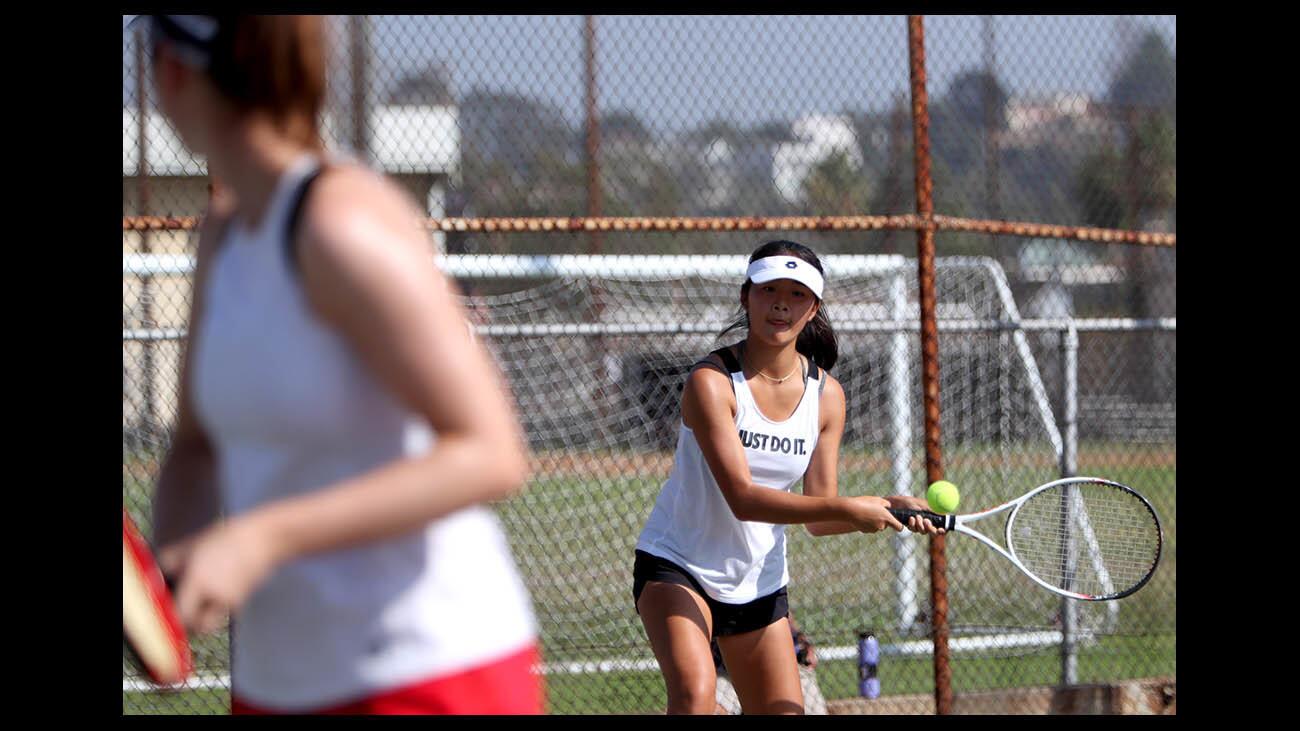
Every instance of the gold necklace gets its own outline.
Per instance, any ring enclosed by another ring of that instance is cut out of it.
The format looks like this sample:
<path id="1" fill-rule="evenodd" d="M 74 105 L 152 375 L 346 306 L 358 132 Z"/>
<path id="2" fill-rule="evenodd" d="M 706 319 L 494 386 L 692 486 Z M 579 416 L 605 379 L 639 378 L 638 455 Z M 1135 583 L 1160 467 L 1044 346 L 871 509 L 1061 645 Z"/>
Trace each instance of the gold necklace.
<path id="1" fill-rule="evenodd" d="M 784 382 L 794 375 L 794 373 L 800 369 L 801 363 L 797 358 L 797 361 L 795 366 L 789 374 L 779 379 L 768 375 L 760 369 L 756 369 L 756 372 L 761 376 L 774 383 L 779 384 Z"/>
<path id="2" fill-rule="evenodd" d="M 798 371 L 803 365 L 803 361 L 797 354 L 794 358 L 794 368 L 782 379 L 777 379 L 764 373 L 762 368 L 754 368 L 754 372 L 775 384 L 784 384 L 784 382 L 790 380 L 790 376 L 794 376 L 794 371 Z M 741 342 L 740 345 L 740 358 L 742 363 L 744 363 L 746 353 L 749 349 L 748 343 Z"/>

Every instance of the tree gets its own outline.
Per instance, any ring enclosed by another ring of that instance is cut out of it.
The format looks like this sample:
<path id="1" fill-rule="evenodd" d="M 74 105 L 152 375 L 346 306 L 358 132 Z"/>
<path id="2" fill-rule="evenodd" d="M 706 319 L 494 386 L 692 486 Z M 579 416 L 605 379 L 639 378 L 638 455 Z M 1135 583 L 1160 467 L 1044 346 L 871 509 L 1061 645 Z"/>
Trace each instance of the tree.
<path id="1" fill-rule="evenodd" d="M 1083 160 L 1075 175 L 1076 191 L 1084 221 L 1093 225 L 1139 229 L 1159 220 L 1172 223 L 1176 206 L 1176 62 L 1161 34 L 1148 30 L 1131 46 L 1112 79 L 1107 95 L 1113 126 L 1120 132 L 1117 139 Z M 1126 273 L 1122 315 L 1139 318 L 1173 314 L 1175 280 L 1167 260 L 1174 252 L 1127 246 L 1121 253 Z M 1151 397 L 1157 375 L 1170 365 L 1157 355 L 1149 338 L 1137 342 L 1122 381 L 1128 386 L 1130 398 L 1141 401 Z"/>
<path id="2" fill-rule="evenodd" d="M 816 164 L 802 182 L 807 211 L 812 215 L 862 215 L 868 211 L 872 200 L 872 186 L 862 171 L 851 164 L 845 152 L 837 151 Z"/>
<path id="3" fill-rule="evenodd" d="M 958 122 L 970 128 L 983 129 L 991 125 L 997 130 L 1004 130 L 1007 126 L 1006 108 L 1010 97 L 996 76 L 983 69 L 969 69 L 960 73 L 950 85 L 944 99 Z"/>
<path id="4" fill-rule="evenodd" d="M 997 79 L 982 68 L 964 70 L 953 80 L 946 93 L 931 108 L 931 133 L 932 147 L 936 157 L 942 157 L 959 174 L 983 162 L 984 158 L 983 148 L 992 134 L 1006 129 L 1009 95 Z"/>
<path id="5" fill-rule="evenodd" d="M 1113 122 L 1122 133 L 1118 141 L 1106 145 L 1083 160 L 1076 172 L 1075 189 L 1083 219 L 1092 226 L 1142 228 L 1151 218 L 1171 216 L 1176 204 L 1176 66 L 1162 35 L 1150 30 L 1133 46 L 1112 80 L 1107 94 Z"/>
<path id="6" fill-rule="evenodd" d="M 659 151 L 652 133 L 633 111 L 615 110 L 601 115 L 599 133 L 599 175 L 603 193 L 603 214 L 611 216 L 634 215 L 672 215 L 678 213 L 680 196 L 677 180 Z"/>
<path id="7" fill-rule="evenodd" d="M 1126 108 L 1139 107 L 1173 112 L 1176 108 L 1176 61 L 1163 36 L 1151 29 L 1143 35 L 1140 40 L 1129 52 L 1111 83 L 1108 93 L 1108 100 L 1113 106 Z"/>
<path id="8" fill-rule="evenodd" d="M 462 174 L 465 205 L 476 216 L 569 216 L 585 214 L 585 177 L 579 137 L 557 109 L 543 102 L 519 94 L 476 89 L 465 95 L 459 106 L 459 117 L 462 134 Z M 521 234 L 504 236 L 474 235 L 475 251 L 499 253 L 535 253 L 547 251 L 556 244 L 556 237 L 543 234 Z"/>
<path id="9" fill-rule="evenodd" d="M 699 126 L 685 133 L 683 140 L 689 144 L 698 145 L 706 145 L 716 140 L 720 139 L 733 146 L 737 146 L 743 137 L 743 133 L 732 122 L 721 119 L 714 119 Z"/>
<path id="10" fill-rule="evenodd" d="M 1122 195 L 1122 157 L 1114 147 L 1108 146 L 1086 158 L 1076 173 L 1075 192 L 1083 220 L 1091 225 L 1107 228 L 1121 228 L 1126 217 L 1126 205 Z"/>
<path id="11" fill-rule="evenodd" d="M 910 120 L 908 107 L 901 94 L 896 97 L 884 121 L 887 131 L 886 157 L 870 210 L 882 214 L 910 213 L 914 211 L 913 181 L 910 136 Z M 900 253 L 907 245 L 901 232 L 892 229 L 884 231 L 882 239 L 882 252 L 891 254 Z"/>
<path id="12" fill-rule="evenodd" d="M 615 111 L 601 117 L 600 122 L 600 135 L 602 139 L 613 139 L 644 144 L 651 142 L 651 135 L 639 118 L 632 111 Z"/>

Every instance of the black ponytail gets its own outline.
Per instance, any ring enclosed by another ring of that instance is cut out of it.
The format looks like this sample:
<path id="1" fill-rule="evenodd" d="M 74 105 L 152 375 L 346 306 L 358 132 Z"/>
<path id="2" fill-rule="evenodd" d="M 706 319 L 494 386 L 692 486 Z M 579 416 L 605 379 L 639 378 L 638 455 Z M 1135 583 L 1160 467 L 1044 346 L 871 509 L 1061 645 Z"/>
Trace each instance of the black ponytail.
<path id="1" fill-rule="evenodd" d="M 818 312 L 799 334 L 796 343 L 796 350 L 829 372 L 838 360 L 838 343 L 824 301 L 819 300 Z M 794 256 L 807 262 L 824 275 L 824 270 L 816 254 L 807 246 L 787 240 L 775 240 L 764 244 L 754 251 L 749 260 L 750 263 L 771 256 Z M 733 330 L 749 327 L 748 313 L 742 307 L 735 320 L 718 334 L 720 338 Z M 742 297 L 748 293 L 751 282 L 747 279 L 741 289 Z"/>

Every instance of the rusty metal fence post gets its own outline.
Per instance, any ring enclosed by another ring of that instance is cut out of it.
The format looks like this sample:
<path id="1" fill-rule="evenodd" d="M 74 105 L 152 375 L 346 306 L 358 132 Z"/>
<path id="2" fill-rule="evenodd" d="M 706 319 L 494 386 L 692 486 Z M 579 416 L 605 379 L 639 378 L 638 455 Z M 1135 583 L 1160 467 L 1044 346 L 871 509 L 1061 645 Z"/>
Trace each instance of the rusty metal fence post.
<path id="1" fill-rule="evenodd" d="M 924 26 L 922 16 L 908 17 L 910 73 L 914 138 L 915 184 L 917 212 L 922 221 L 918 231 L 918 265 L 921 326 L 922 376 L 927 484 L 944 479 L 940 438 L 940 393 L 936 309 L 933 206 L 924 41 Z M 951 711 L 952 697 L 948 642 L 946 559 L 944 535 L 930 539 L 932 633 L 934 648 L 935 696 L 937 715 L 948 715 Z"/>

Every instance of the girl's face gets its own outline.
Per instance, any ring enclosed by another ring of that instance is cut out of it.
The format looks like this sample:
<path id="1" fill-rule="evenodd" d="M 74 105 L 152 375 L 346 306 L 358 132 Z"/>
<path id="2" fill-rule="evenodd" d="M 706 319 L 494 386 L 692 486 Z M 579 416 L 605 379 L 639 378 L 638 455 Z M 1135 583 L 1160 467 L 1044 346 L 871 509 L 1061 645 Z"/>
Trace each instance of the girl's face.
<path id="1" fill-rule="evenodd" d="M 818 310 L 817 298 L 808 287 L 791 279 L 779 279 L 759 284 L 755 283 L 750 285 L 747 295 L 742 295 L 742 304 L 749 316 L 749 327 L 750 335 L 773 345 L 783 346 L 795 341 L 802 330 L 815 316 Z"/>
<path id="2" fill-rule="evenodd" d="M 160 110 L 176 131 L 183 144 L 193 153 L 204 156 L 208 151 L 208 139 L 209 117 L 213 115 L 212 92 L 201 73 L 184 63 L 163 44 L 154 49 L 152 64 L 152 78 Z"/>

